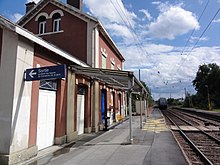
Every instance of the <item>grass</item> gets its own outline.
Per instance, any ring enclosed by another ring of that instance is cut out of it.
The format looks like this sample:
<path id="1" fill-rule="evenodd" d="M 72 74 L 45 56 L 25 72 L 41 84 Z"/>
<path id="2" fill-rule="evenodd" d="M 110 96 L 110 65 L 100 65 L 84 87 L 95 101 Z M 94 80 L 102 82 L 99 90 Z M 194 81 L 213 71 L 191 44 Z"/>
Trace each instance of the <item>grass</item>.
<path id="1" fill-rule="evenodd" d="M 218 112 L 220 112 L 220 109 L 213 109 L 213 111 Z"/>

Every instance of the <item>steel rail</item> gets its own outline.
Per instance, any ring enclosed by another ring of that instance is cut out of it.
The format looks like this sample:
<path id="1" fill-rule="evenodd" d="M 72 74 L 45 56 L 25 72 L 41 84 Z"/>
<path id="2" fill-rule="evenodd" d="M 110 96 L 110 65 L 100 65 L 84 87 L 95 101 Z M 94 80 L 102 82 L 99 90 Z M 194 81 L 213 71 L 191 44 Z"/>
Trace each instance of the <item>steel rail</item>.
<path id="1" fill-rule="evenodd" d="M 194 116 L 197 114 L 191 114 L 186 112 L 180 111 L 179 112 L 179 113 L 184 114 L 184 115 L 192 117 L 197 119 L 205 123 L 206 122 L 208 122 L 215 126 L 220 126 L 220 123 L 214 120 L 208 119 L 201 116 Z M 207 121 L 208 120 L 210 121 Z"/>
<path id="2" fill-rule="evenodd" d="M 169 111 L 169 113 L 170 113 L 181 120 L 194 127 L 207 136 L 211 139 L 215 141 L 219 146 L 220 144 L 220 140 L 216 138 L 204 131 L 198 127 L 193 125 L 193 124 L 188 121 L 185 120 L 173 112 Z"/>
<path id="3" fill-rule="evenodd" d="M 182 136 L 190 145 L 194 151 L 198 153 L 201 160 L 203 160 L 206 165 L 213 165 L 213 164 L 203 153 L 189 138 L 183 131 L 170 117 L 166 115 L 166 116 L 170 121 L 172 123 L 178 128 L 178 130 Z"/>
<path id="4" fill-rule="evenodd" d="M 187 110 L 175 108 L 175 109 L 180 110 L 182 110 L 186 112 L 186 113 L 190 113 L 189 112 L 197 115 L 206 119 L 208 119 L 216 122 L 220 122 L 220 118 L 218 114 L 220 114 L 220 113 L 217 113 L 213 114 L 210 112 L 205 111 L 203 112 L 195 110 Z"/>
<path id="5" fill-rule="evenodd" d="M 198 115 L 207 119 L 212 120 L 216 122 L 220 122 L 220 117 L 214 114 L 207 113 L 197 112 L 197 116 Z"/>

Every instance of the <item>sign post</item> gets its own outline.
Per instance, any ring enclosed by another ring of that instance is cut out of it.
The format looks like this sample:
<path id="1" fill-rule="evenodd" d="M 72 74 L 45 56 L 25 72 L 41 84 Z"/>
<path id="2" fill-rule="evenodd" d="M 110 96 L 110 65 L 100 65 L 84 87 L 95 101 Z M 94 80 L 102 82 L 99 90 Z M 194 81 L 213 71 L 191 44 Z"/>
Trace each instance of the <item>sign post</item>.
<path id="1" fill-rule="evenodd" d="M 65 78 L 66 76 L 66 66 L 65 64 L 63 65 L 52 66 L 36 68 L 26 69 L 25 81 L 30 81 L 41 80 L 56 79 Z"/>

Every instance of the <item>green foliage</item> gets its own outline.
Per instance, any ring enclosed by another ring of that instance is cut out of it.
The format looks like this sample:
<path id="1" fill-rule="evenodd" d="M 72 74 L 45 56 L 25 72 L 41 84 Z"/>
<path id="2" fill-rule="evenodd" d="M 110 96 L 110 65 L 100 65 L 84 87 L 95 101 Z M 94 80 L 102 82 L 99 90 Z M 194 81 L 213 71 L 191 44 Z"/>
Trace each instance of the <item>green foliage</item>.
<path id="1" fill-rule="evenodd" d="M 149 97 L 145 98 L 148 102 L 148 106 L 153 106 L 154 104 L 153 98 L 152 98 L 150 89 L 149 88 L 146 84 L 145 82 L 141 81 L 141 82 L 146 90 L 147 90 L 148 94 L 148 96 Z M 135 112 L 136 110 L 136 104 L 135 104 L 137 100 L 140 100 L 140 96 L 137 94 L 132 94 L 132 112 Z M 129 101 L 128 99 L 127 101 Z"/>
<path id="2" fill-rule="evenodd" d="M 148 99 L 147 97 L 148 103 L 150 107 L 154 105 L 154 100 L 153 100 L 151 92 L 149 88 L 144 81 L 141 81 L 142 85 L 144 86 L 148 93 Z"/>
<path id="3" fill-rule="evenodd" d="M 136 110 L 136 104 L 135 104 L 138 99 L 139 101 L 139 95 L 133 94 L 132 95 L 132 112 L 135 112 Z"/>
<path id="4" fill-rule="evenodd" d="M 208 96 L 210 99 L 210 101 L 212 105 L 212 107 L 216 107 L 216 108 L 220 107 L 220 90 L 219 86 L 220 82 L 220 68 L 217 64 L 213 63 L 211 64 L 206 64 L 200 65 L 196 75 L 196 77 L 193 81 L 193 86 L 194 86 L 196 91 L 197 91 L 196 95 L 193 95 L 192 98 L 193 105 L 194 105 L 199 108 L 208 109 L 207 107 L 208 105 Z"/>
<path id="5" fill-rule="evenodd" d="M 215 109 L 212 111 L 219 112 L 220 112 L 220 109 Z"/>
<path id="6" fill-rule="evenodd" d="M 169 98 L 167 99 L 168 105 L 172 106 L 176 106 L 184 104 L 183 103 L 183 99 L 181 98 L 179 99 Z"/>

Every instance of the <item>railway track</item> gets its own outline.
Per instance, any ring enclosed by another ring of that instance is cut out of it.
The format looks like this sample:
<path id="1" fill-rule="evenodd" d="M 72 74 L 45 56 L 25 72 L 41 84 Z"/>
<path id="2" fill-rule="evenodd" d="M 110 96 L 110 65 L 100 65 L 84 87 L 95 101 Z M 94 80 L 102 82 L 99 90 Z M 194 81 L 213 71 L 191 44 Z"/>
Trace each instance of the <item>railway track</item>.
<path id="1" fill-rule="evenodd" d="M 196 165 L 200 164 L 211 165 L 220 165 L 220 132 L 218 131 L 213 131 L 206 129 L 205 128 L 205 131 L 200 127 L 205 126 L 206 121 L 201 122 L 201 119 L 195 118 L 192 117 L 194 116 L 189 116 L 167 110 L 168 111 L 162 111 L 167 121 L 167 124 L 174 126 L 175 128 L 177 128 L 172 131 L 185 156 L 189 163 L 189 164 Z M 189 127 L 188 126 L 193 129 L 185 129 Z"/>
<path id="2" fill-rule="evenodd" d="M 217 121 L 215 122 L 220 123 L 220 113 L 207 111 L 203 111 L 194 109 L 187 109 L 175 108 L 175 107 L 172 109 L 179 110 L 179 112 L 182 112 L 198 116 L 199 117 L 201 117 L 207 120 L 208 120 L 208 119 L 212 121 Z"/>
<path id="3" fill-rule="evenodd" d="M 172 111 L 177 111 L 175 112 L 181 114 L 185 116 L 191 117 L 195 120 L 199 121 L 204 125 L 206 126 L 211 125 L 220 127 L 220 119 L 216 119 L 216 117 L 214 118 L 209 117 L 205 115 L 203 115 L 199 114 L 201 115 L 189 113 L 175 109 L 175 110 Z"/>

